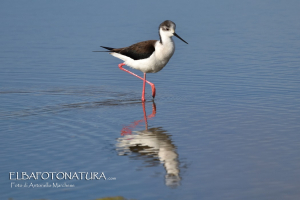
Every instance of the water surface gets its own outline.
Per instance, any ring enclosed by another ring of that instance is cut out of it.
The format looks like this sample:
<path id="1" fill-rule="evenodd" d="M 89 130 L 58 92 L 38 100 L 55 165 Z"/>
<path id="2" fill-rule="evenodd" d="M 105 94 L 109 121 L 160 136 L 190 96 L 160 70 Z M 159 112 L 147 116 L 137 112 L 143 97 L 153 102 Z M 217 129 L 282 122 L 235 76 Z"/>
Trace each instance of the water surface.
<path id="1" fill-rule="evenodd" d="M 1 199 L 83 199 L 90 200 L 107 197 L 122 197 L 129 199 L 298 199 L 300 183 L 299 135 L 300 125 L 300 70 L 299 1 L 278 2 L 270 1 L 231 1 L 207 2 L 195 1 L 187 3 L 170 1 L 156 2 L 121 2 L 75 1 L 34 1 L 29 4 L 24 2 L 2 1 L 0 8 L 1 34 L 0 41 L 0 132 L 1 136 L 0 173 L 1 177 L 0 188 Z M 147 86 L 145 105 L 141 103 L 142 81 L 118 69 L 119 60 L 105 53 L 94 53 L 93 50 L 100 50 L 100 46 L 123 47 L 146 39 L 158 39 L 158 25 L 168 18 L 177 24 L 177 33 L 190 44 L 188 45 L 175 38 L 176 52 L 166 67 L 160 73 L 147 75 L 148 80 L 156 84 L 157 96 L 153 102 L 151 96 L 151 88 Z M 12 188 L 8 172 L 104 172 L 108 180 L 38 180 L 16 181 L 21 184 L 29 183 L 40 184 L 49 183 L 74 184 L 74 188 Z M 151 8 L 155 5 L 155 16 Z"/>

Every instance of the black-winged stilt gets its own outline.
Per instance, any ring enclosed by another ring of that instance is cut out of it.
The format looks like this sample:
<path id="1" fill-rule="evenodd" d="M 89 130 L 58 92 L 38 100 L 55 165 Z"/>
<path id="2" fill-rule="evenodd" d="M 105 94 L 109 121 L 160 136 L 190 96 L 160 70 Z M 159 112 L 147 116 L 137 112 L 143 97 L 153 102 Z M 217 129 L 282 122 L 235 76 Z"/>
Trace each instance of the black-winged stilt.
<path id="1" fill-rule="evenodd" d="M 175 33 L 176 26 L 175 23 L 169 20 L 167 20 L 160 24 L 159 28 L 159 32 L 160 40 L 150 40 L 137 43 L 132 45 L 128 47 L 120 48 L 114 48 L 101 46 L 109 51 L 93 51 L 96 52 L 110 52 L 110 54 L 124 61 L 125 62 L 118 65 L 120 69 L 133 75 L 143 80 L 143 84 L 142 101 L 145 102 L 145 81 L 151 86 L 152 90 L 152 96 L 154 99 L 156 91 L 154 84 L 146 80 L 146 73 L 155 73 L 159 71 L 167 64 L 169 60 L 172 56 L 175 50 L 174 40 L 173 42 L 172 36 L 175 36 L 187 44 L 189 44 Z M 141 70 L 144 74 L 144 78 L 143 78 L 128 70 L 123 68 L 124 64 L 134 69 Z"/>

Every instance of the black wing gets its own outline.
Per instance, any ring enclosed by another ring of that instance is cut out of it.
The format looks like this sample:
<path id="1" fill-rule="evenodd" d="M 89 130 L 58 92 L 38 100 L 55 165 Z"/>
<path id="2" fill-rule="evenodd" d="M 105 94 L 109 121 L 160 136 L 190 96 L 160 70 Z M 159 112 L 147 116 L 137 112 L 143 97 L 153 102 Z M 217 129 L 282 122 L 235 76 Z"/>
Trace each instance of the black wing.
<path id="1" fill-rule="evenodd" d="M 134 44 L 128 47 L 122 48 L 114 48 L 101 46 L 101 47 L 106 49 L 110 51 L 108 52 L 115 52 L 126 56 L 131 58 L 135 60 L 138 60 L 147 58 L 151 56 L 155 50 L 155 43 L 158 41 L 154 40 L 147 40 L 149 41 L 145 41 Z"/>

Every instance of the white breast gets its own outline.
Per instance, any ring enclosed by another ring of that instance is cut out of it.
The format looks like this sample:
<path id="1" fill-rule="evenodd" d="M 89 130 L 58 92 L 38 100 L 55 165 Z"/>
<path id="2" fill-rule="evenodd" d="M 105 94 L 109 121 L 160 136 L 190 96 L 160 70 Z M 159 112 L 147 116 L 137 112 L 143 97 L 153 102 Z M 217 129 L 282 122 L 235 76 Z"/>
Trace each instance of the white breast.
<path id="1" fill-rule="evenodd" d="M 160 71 L 168 62 L 174 53 L 175 49 L 175 45 L 172 39 L 170 38 L 171 40 L 167 42 L 168 41 L 164 41 L 164 43 L 162 44 L 158 41 L 155 46 L 155 53 L 154 51 L 156 62 L 156 67 L 154 67 L 158 70 L 154 72 L 156 72 Z"/>

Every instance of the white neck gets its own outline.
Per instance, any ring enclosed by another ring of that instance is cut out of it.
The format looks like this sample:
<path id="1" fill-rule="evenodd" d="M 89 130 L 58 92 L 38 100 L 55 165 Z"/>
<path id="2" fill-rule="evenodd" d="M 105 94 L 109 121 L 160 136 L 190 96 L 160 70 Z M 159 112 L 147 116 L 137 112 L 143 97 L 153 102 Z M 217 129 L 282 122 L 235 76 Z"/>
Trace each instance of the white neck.
<path id="1" fill-rule="evenodd" d="M 172 37 L 167 36 L 165 35 L 161 35 L 161 41 L 158 41 L 155 48 L 155 55 L 156 59 L 160 60 L 162 68 L 163 67 L 164 67 L 172 56 L 175 50 L 175 45 L 173 41 Z"/>
<path id="2" fill-rule="evenodd" d="M 160 33 L 160 42 L 164 45 L 166 43 L 171 43 L 169 42 L 173 43 L 173 41 L 172 36 L 171 38 L 168 34 L 167 36 L 166 33 L 161 30 L 160 31 L 159 35 Z"/>

